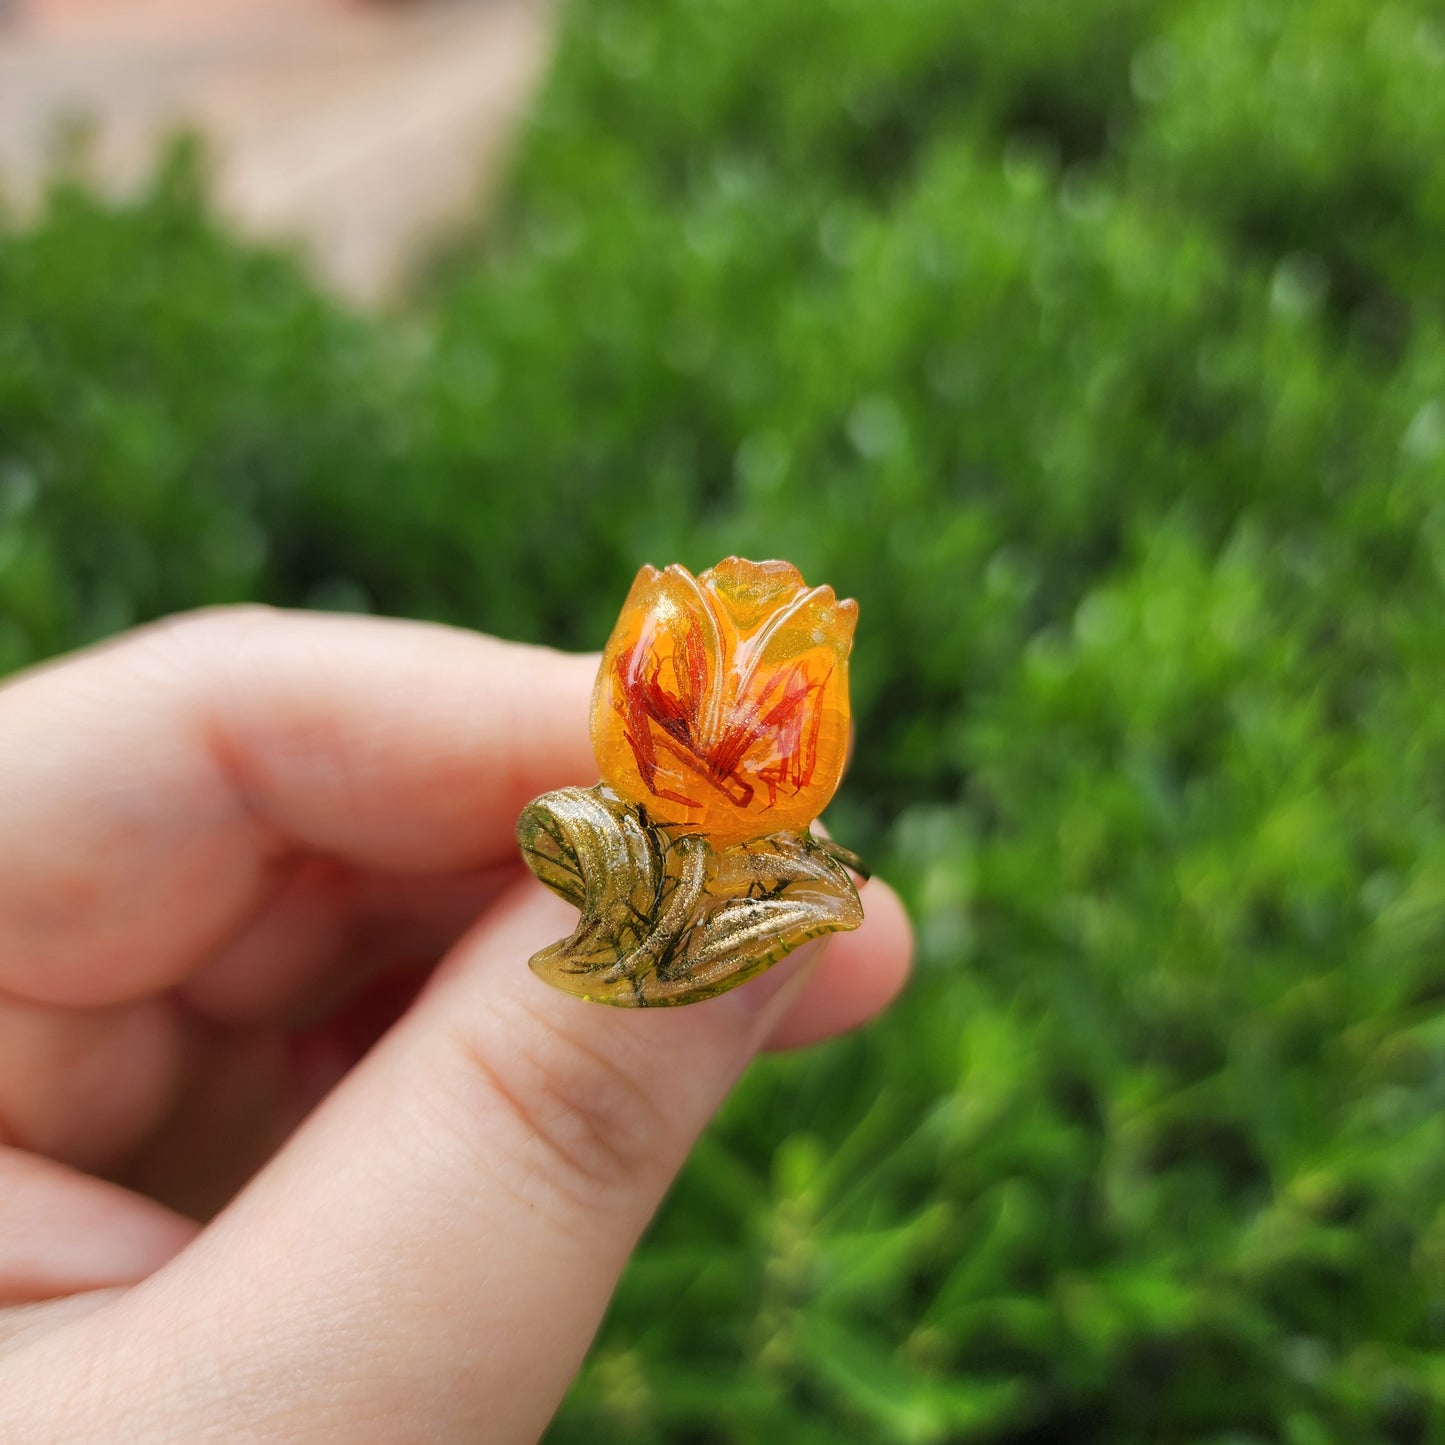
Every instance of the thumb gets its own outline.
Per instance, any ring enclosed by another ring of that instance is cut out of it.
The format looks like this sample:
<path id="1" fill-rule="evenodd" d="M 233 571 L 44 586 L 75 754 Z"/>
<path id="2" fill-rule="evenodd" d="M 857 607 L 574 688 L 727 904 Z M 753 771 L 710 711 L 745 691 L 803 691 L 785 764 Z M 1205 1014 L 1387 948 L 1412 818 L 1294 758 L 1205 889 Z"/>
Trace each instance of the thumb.
<path id="1" fill-rule="evenodd" d="M 531 1441 L 541 1433 L 581 1362 L 624 1263 L 694 1139 L 788 1005 L 808 965 L 786 964 L 741 989 L 694 1007 L 636 1012 L 589 1005 L 546 988 L 521 963 L 536 947 L 571 930 L 574 913 L 529 878 L 518 883 L 446 961 L 418 1002 L 224 1214 L 174 1263 L 80 1324 L 114 1359 L 105 1377 L 126 1382 L 121 1419 L 112 1400 L 94 1438 L 187 1438 L 234 1438 L 239 1418 L 256 1439 Z"/>

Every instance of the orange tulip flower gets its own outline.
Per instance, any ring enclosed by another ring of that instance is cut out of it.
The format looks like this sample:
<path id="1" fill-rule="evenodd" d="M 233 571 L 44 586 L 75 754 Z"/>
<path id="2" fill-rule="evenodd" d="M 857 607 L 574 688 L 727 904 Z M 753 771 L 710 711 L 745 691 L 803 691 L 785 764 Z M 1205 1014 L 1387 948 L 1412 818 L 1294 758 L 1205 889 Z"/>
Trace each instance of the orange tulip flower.
<path id="1" fill-rule="evenodd" d="M 805 829 L 828 803 L 842 774 L 849 740 L 847 665 L 858 612 L 856 601 L 836 599 L 831 587 L 808 588 L 796 568 L 782 560 L 755 563 L 732 557 L 694 578 L 683 566 L 640 569 L 603 657 L 593 700 L 592 738 L 603 780 L 625 801 L 643 807 L 654 821 L 704 834 L 719 848 L 777 831 Z"/>

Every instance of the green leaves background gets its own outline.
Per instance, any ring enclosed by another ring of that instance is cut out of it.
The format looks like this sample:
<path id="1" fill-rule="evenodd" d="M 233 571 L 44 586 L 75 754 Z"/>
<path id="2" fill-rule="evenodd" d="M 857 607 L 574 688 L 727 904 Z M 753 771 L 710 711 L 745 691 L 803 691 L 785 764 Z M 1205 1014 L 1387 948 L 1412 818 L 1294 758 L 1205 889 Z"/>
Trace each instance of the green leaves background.
<path id="1" fill-rule="evenodd" d="M 439 617 L 514 636 L 600 646 L 637 564 L 780 555 L 860 601 L 857 758 L 830 820 L 907 893 L 923 940 L 918 981 L 898 1009 L 862 1037 L 756 1069 L 695 1158 L 625 1281 L 606 1331 L 553 1432 L 556 1442 L 1351 1442 L 1445 1439 L 1445 220 L 1445 12 L 1437 0 L 789 0 L 576 0 L 500 212 L 448 245 L 394 316 L 359 318 L 323 296 L 290 259 L 242 248 L 207 218 L 194 157 L 178 150 L 142 203 L 115 210 L 62 183 L 41 222 L 0 231 L 0 664 L 8 669 L 167 610 L 242 597 Z"/>

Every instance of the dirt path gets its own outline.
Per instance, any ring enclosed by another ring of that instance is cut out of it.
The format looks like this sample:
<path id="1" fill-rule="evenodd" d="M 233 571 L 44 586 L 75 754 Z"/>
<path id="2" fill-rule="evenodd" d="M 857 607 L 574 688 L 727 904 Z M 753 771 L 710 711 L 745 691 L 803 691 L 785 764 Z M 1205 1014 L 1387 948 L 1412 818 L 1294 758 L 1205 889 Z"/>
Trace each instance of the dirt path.
<path id="1" fill-rule="evenodd" d="M 218 203 L 239 226 L 255 234 L 299 239 L 321 271 L 346 292 L 368 300 L 388 294 L 418 242 L 470 208 L 499 173 L 511 135 L 546 59 L 550 30 L 546 0 L 439 0 L 401 5 L 214 0 L 207 6 L 167 4 L 162 0 L 39 0 L 0 2 L 0 189 L 23 206 L 35 200 L 57 132 L 68 119 L 83 117 L 95 124 L 94 171 L 104 186 L 124 190 L 147 172 L 161 137 L 183 124 L 198 125 L 214 147 Z"/>

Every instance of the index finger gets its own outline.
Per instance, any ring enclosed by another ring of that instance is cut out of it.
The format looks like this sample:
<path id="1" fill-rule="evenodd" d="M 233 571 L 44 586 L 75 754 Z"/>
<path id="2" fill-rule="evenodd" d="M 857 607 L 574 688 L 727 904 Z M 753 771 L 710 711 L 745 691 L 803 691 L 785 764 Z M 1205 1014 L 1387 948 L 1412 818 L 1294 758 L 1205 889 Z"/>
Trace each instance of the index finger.
<path id="1" fill-rule="evenodd" d="M 435 625 L 245 608 L 191 614 L 23 676 L 0 690 L 0 990 L 51 1003 L 102 1004 L 141 996 L 181 980 L 245 922 L 298 854 L 321 854 L 369 868 L 422 873 L 474 870 L 512 855 L 515 818 L 529 798 L 556 786 L 593 780 L 587 701 L 597 661 Z"/>

